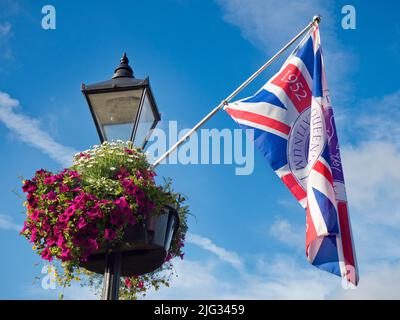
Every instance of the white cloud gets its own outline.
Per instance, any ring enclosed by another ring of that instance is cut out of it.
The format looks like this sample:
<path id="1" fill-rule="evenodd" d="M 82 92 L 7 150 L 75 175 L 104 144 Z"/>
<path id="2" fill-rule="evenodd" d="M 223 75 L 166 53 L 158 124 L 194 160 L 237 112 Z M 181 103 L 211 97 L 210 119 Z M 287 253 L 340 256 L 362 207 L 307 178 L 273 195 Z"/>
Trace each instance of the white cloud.
<path id="1" fill-rule="evenodd" d="M 304 247 L 305 232 L 305 228 L 300 228 L 297 226 L 292 225 L 289 221 L 283 218 L 279 218 L 269 227 L 269 234 L 275 238 L 279 241 L 287 245 L 297 248 Z"/>
<path id="2" fill-rule="evenodd" d="M 70 287 L 63 288 L 61 287 L 57 287 L 54 289 L 44 289 L 41 285 L 41 281 L 43 281 L 42 277 L 35 285 L 30 284 L 23 287 L 23 292 L 28 298 L 48 300 L 56 300 L 60 299 L 60 294 L 64 295 L 63 296 L 63 300 L 97 300 L 100 298 L 97 294 L 92 288 L 88 287 L 82 287 L 78 282 L 73 282 Z M 43 277 L 46 275 L 42 274 L 41 276 Z"/>
<path id="3" fill-rule="evenodd" d="M 159 291 L 150 293 L 146 298 L 149 299 L 322 299 L 327 297 L 340 286 L 340 282 L 337 277 L 328 278 L 322 277 L 318 270 L 308 269 L 304 269 L 297 264 L 292 257 L 286 256 L 280 256 L 273 260 L 259 263 L 260 270 L 256 272 L 242 272 L 233 278 L 227 279 L 219 275 L 226 272 L 225 267 L 211 260 L 201 261 L 189 261 L 191 260 L 179 261 L 176 264 L 176 269 L 178 276 L 172 280 L 169 288 L 161 287 Z"/>
<path id="4" fill-rule="evenodd" d="M 378 262 L 375 264 L 370 266 L 366 266 L 366 272 L 365 272 L 357 290 L 344 290 L 335 292 L 332 296 L 332 298 L 339 299 L 400 299 L 400 263 L 386 263 Z"/>
<path id="5" fill-rule="evenodd" d="M 343 289 L 340 278 L 322 271 L 310 265 L 299 264 L 295 257 L 287 255 L 276 255 L 267 259 L 260 258 L 255 271 L 246 270 L 231 278 L 220 277 L 227 271 L 225 266 L 215 262 L 215 260 L 195 261 L 191 260 L 179 261 L 175 264 L 177 276 L 172 279 L 169 288 L 161 287 L 158 292 L 151 291 L 145 299 L 400 299 L 400 263 L 377 262 L 363 267 L 361 282 L 356 289 Z"/>
<path id="6" fill-rule="evenodd" d="M 356 109 L 358 110 L 357 114 L 349 114 L 349 118 L 352 119 L 351 124 L 351 128 L 353 129 L 355 123 L 360 132 L 361 135 L 367 135 L 372 140 L 381 140 L 393 142 L 398 146 L 400 146 L 400 128 L 399 124 L 400 118 L 400 111 L 399 107 L 400 103 L 400 91 L 397 91 L 382 97 L 376 97 L 367 99 L 359 102 Z"/>
<path id="7" fill-rule="evenodd" d="M 8 60 L 12 58 L 12 51 L 9 42 L 12 36 L 12 25 L 8 22 L 0 22 L 0 59 L 4 60 Z"/>
<path id="8" fill-rule="evenodd" d="M 396 146 L 390 142 L 376 141 L 367 141 L 355 146 L 347 145 L 342 148 L 342 154 L 343 162 L 347 170 L 346 177 L 347 183 L 351 189 L 351 193 L 352 201 L 358 206 L 364 207 L 376 201 L 382 187 L 388 187 L 384 192 L 386 197 L 389 196 L 400 200 L 400 190 L 397 188 L 391 188 L 400 182 L 400 171 L 395 169 L 400 167 L 400 153 Z"/>
<path id="9" fill-rule="evenodd" d="M 7 230 L 14 230 L 19 232 L 22 228 L 22 226 L 14 222 L 10 217 L 6 215 L 0 214 L 0 229 Z"/>
<path id="10" fill-rule="evenodd" d="M 11 24 L 8 22 L 2 22 L 4 23 L 0 23 L 0 38 L 4 38 L 9 36 L 11 32 Z"/>
<path id="11" fill-rule="evenodd" d="M 80 285 L 76 283 L 75 283 L 70 286 L 72 287 L 65 288 L 63 291 L 63 295 L 64 295 L 63 299 L 68 300 L 97 300 L 100 298 L 98 295 L 92 288 L 88 287 L 83 287 Z"/>
<path id="12" fill-rule="evenodd" d="M 239 27 L 244 38 L 250 41 L 261 49 L 271 54 L 275 52 L 287 42 L 302 29 L 304 28 L 314 15 L 319 14 L 323 17 L 322 23 L 330 28 L 332 24 L 333 1 L 306 0 L 301 2 L 293 0 L 286 1 L 272 0 L 217 0 L 223 9 L 223 16 L 226 21 L 234 25 Z"/>
<path id="13" fill-rule="evenodd" d="M 10 97 L 7 93 L 0 92 L 0 120 L 11 132 L 15 134 L 18 139 L 38 149 L 48 155 L 54 160 L 64 166 L 69 166 L 71 163 L 73 154 L 77 152 L 73 148 L 66 147 L 58 143 L 47 133 L 41 129 L 40 122 L 39 120 L 32 118 L 21 113 L 16 112 L 16 110 L 19 106 L 19 101 Z"/>
<path id="14" fill-rule="evenodd" d="M 392 204 L 400 202 L 400 190 L 398 187 L 400 183 L 400 153 L 395 145 L 389 142 L 373 141 L 367 141 L 355 146 L 347 145 L 342 148 L 342 157 L 345 173 L 346 184 L 348 189 L 349 204 L 353 207 L 363 213 L 363 220 L 380 224 L 388 224 L 400 227 L 400 212 L 399 207 Z"/>
<path id="15" fill-rule="evenodd" d="M 149 292 L 145 299 L 184 299 L 188 300 L 197 299 L 217 299 L 226 292 L 231 291 L 232 285 L 229 281 L 222 281 L 215 273 L 217 269 L 216 266 L 215 261 L 210 260 L 202 261 L 193 261 L 186 259 L 183 261 L 178 261 L 174 262 L 174 266 L 177 276 L 172 278 L 170 283 L 170 287 L 167 288 L 163 286 L 157 291 L 153 291 Z"/>
<path id="16" fill-rule="evenodd" d="M 225 249 L 214 244 L 210 239 L 203 237 L 199 235 L 188 233 L 186 238 L 187 242 L 194 244 L 218 256 L 222 260 L 230 264 L 235 268 L 240 270 L 243 268 L 243 264 L 238 254 L 229 251 Z"/>

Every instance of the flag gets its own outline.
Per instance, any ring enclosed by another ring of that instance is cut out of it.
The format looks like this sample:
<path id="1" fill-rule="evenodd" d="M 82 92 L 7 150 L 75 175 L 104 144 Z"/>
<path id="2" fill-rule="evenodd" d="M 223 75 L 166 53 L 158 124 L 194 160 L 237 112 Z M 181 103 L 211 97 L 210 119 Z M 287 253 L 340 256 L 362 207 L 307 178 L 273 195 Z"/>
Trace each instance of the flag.
<path id="1" fill-rule="evenodd" d="M 333 112 L 325 75 L 325 71 L 318 26 L 313 26 L 276 74 L 253 96 L 227 104 L 223 109 L 244 129 L 254 129 L 254 141 L 256 148 L 260 150 L 264 157 L 306 212 L 306 255 L 309 262 L 319 268 L 342 277 L 356 286 L 359 278 L 348 209 L 344 179 Z"/>

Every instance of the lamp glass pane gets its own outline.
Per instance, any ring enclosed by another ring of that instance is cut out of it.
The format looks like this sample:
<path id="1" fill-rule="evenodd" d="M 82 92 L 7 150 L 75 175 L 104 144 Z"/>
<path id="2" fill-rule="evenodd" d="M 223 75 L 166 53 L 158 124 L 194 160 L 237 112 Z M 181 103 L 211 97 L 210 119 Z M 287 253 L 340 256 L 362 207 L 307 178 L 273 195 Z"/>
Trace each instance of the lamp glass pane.
<path id="1" fill-rule="evenodd" d="M 138 124 L 136 132 L 134 139 L 134 146 L 139 147 L 143 147 L 146 138 L 150 132 L 155 119 L 155 118 L 151 104 L 149 97 L 148 99 L 148 95 L 146 92 L 142 108 L 141 113 L 139 116 Z"/>
<path id="2" fill-rule="evenodd" d="M 138 89 L 136 90 L 132 90 L 111 92 L 90 94 L 89 97 L 97 122 L 102 132 L 104 140 L 118 140 L 118 139 L 126 141 L 130 139 L 131 137 L 141 100 L 143 89 Z"/>

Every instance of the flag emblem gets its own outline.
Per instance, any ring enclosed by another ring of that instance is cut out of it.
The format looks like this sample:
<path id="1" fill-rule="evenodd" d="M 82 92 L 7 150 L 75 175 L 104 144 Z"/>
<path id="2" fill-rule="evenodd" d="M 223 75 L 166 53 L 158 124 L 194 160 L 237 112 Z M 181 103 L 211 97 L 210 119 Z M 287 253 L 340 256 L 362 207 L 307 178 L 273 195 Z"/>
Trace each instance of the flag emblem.
<path id="1" fill-rule="evenodd" d="M 314 25 L 282 66 L 279 72 L 275 75 L 257 92 L 252 96 L 226 105 L 224 109 L 243 129 L 254 128 L 254 142 L 272 168 L 306 211 L 306 254 L 309 262 L 321 269 L 343 277 L 356 285 L 359 279 L 352 235 L 338 141 L 330 98 L 325 75 L 325 71 L 318 26 Z"/>
<path id="2" fill-rule="evenodd" d="M 311 115 L 311 108 L 309 107 L 303 111 L 294 122 L 288 137 L 287 153 L 289 170 L 294 176 L 298 183 L 305 189 L 308 175 L 310 170 L 321 155 L 325 147 L 326 142 L 324 140 L 314 141 L 310 143 L 310 123 L 313 122 L 318 130 L 324 131 L 324 126 L 323 115 L 320 109 L 314 109 Z"/>

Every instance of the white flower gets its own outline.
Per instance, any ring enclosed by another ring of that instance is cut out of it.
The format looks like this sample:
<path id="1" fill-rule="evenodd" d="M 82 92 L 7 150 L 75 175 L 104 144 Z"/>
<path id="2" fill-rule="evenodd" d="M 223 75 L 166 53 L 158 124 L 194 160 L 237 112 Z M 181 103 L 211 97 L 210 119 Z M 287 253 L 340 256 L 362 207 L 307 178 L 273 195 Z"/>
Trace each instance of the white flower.
<path id="1" fill-rule="evenodd" d="M 110 171 L 111 170 L 113 171 L 117 169 L 114 167 L 110 167 Z"/>

